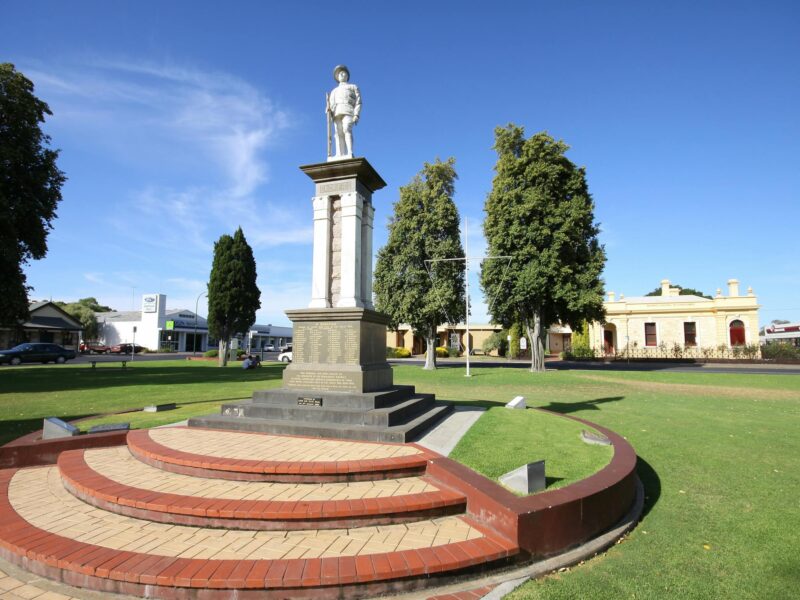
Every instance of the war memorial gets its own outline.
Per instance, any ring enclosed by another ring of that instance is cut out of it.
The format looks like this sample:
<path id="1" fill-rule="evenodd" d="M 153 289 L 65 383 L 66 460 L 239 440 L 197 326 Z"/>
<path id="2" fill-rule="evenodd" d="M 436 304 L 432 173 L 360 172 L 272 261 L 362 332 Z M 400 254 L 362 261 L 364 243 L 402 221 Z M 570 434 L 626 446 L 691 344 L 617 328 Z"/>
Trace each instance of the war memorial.
<path id="1" fill-rule="evenodd" d="M 459 463 L 413 442 L 420 433 L 446 418 L 452 407 L 412 388 L 393 384 L 392 370 L 385 358 L 386 318 L 372 307 L 373 195 L 386 184 L 368 160 L 354 154 L 353 129 L 361 115 L 361 93 L 342 64 L 333 70 L 337 85 L 325 102 L 335 148 L 329 147 L 327 160 L 299 167 L 314 182 L 312 291 L 309 306 L 286 311 L 294 326 L 294 361 L 284 371 L 282 388 L 255 392 L 251 401 L 224 405 L 220 414 L 191 419 L 188 425 L 97 434 L 22 444 L 0 472 L 0 557 L 27 572 L 62 585 L 54 591 L 77 598 L 127 596 L 170 599 L 362 598 L 386 596 L 435 597 L 468 592 L 477 598 L 508 579 L 535 576 L 584 560 L 612 544 L 635 523 L 642 509 L 642 491 L 635 472 L 636 452 L 620 435 L 582 420 L 614 448 L 611 463 L 577 484 L 521 496 Z"/>

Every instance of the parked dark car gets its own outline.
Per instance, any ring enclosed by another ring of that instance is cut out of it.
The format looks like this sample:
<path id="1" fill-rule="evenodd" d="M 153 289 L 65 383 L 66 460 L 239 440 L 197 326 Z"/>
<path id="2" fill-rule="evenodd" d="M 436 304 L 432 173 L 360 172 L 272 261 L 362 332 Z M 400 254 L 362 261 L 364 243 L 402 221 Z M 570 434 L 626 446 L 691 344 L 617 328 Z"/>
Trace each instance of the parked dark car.
<path id="1" fill-rule="evenodd" d="M 104 354 L 108 353 L 112 348 L 102 343 L 96 342 L 81 342 L 79 349 L 81 353 L 98 354 Z"/>
<path id="2" fill-rule="evenodd" d="M 109 352 L 113 354 L 132 354 L 132 348 L 135 347 L 135 353 L 139 353 L 147 349 L 146 348 L 137 344 L 125 343 L 115 345 L 110 348 Z"/>
<path id="3" fill-rule="evenodd" d="M 30 363 L 37 362 L 45 364 L 51 362 L 62 364 L 67 360 L 76 358 L 76 352 L 65 348 L 59 345 L 50 343 L 24 343 L 7 350 L 0 350 L 0 364 L 7 363 L 13 365 L 18 365 L 24 362 Z"/>

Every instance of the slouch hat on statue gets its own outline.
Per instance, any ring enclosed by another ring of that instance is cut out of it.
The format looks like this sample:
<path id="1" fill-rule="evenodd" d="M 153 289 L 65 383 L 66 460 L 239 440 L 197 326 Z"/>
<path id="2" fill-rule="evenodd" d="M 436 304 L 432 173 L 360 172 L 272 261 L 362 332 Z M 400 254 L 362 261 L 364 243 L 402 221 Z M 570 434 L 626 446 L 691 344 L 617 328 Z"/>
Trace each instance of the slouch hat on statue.
<path id="1" fill-rule="evenodd" d="M 347 74 L 348 82 L 350 77 L 350 73 L 348 67 L 345 65 L 337 65 L 334 69 L 333 74 L 334 80 L 338 81 L 338 75 L 340 71 L 344 71 Z"/>

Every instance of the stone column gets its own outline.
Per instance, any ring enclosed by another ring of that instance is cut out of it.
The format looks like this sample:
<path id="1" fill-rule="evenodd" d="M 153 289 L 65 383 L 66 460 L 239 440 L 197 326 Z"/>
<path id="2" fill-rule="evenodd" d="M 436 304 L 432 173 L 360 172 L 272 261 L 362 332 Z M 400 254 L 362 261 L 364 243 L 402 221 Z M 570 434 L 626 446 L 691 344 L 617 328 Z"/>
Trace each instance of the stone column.
<path id="1" fill-rule="evenodd" d="M 362 271 L 361 267 L 362 253 L 361 240 L 364 199 L 360 193 L 356 192 L 341 194 L 341 291 L 336 307 L 351 308 L 363 307 L 362 297 L 361 280 Z"/>
<path id="2" fill-rule="evenodd" d="M 331 231 L 331 207 L 330 196 L 317 196 L 312 199 L 313 207 L 313 251 L 312 274 L 312 285 L 311 300 L 308 308 L 326 308 L 331 306 L 329 295 Z"/>
<path id="3" fill-rule="evenodd" d="M 374 214 L 374 208 L 371 202 L 364 202 L 361 224 L 361 296 L 364 308 L 373 309 L 372 294 L 372 282 L 373 278 L 372 261 L 372 246 Z"/>

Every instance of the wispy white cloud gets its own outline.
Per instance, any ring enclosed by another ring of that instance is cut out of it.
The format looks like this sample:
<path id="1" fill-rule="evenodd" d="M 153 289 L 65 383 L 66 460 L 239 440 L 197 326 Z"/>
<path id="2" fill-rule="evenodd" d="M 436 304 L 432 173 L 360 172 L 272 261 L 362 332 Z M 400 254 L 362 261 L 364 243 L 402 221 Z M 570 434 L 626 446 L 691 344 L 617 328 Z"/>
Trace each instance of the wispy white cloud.
<path id="1" fill-rule="evenodd" d="M 126 168 L 145 172 L 143 183 L 127 191 L 126 213 L 122 218 L 123 228 L 132 229 L 131 212 L 149 219 L 158 214 L 172 216 L 171 224 L 190 245 L 208 247 L 209 237 L 206 225 L 223 217 L 223 223 L 230 225 L 234 217 L 252 219 L 256 211 L 255 192 L 268 181 L 269 169 L 266 152 L 292 123 L 289 112 L 278 108 L 254 86 L 228 74 L 176 66 L 98 59 L 85 64 L 60 67 L 58 73 L 33 68 L 28 71 L 40 91 L 56 109 L 53 121 L 56 125 L 82 131 L 84 139 L 91 138 L 95 151 L 109 150 Z M 284 242 L 295 243 L 293 236 L 283 236 Z M 301 234 L 299 241 L 306 244 L 309 236 Z"/>

